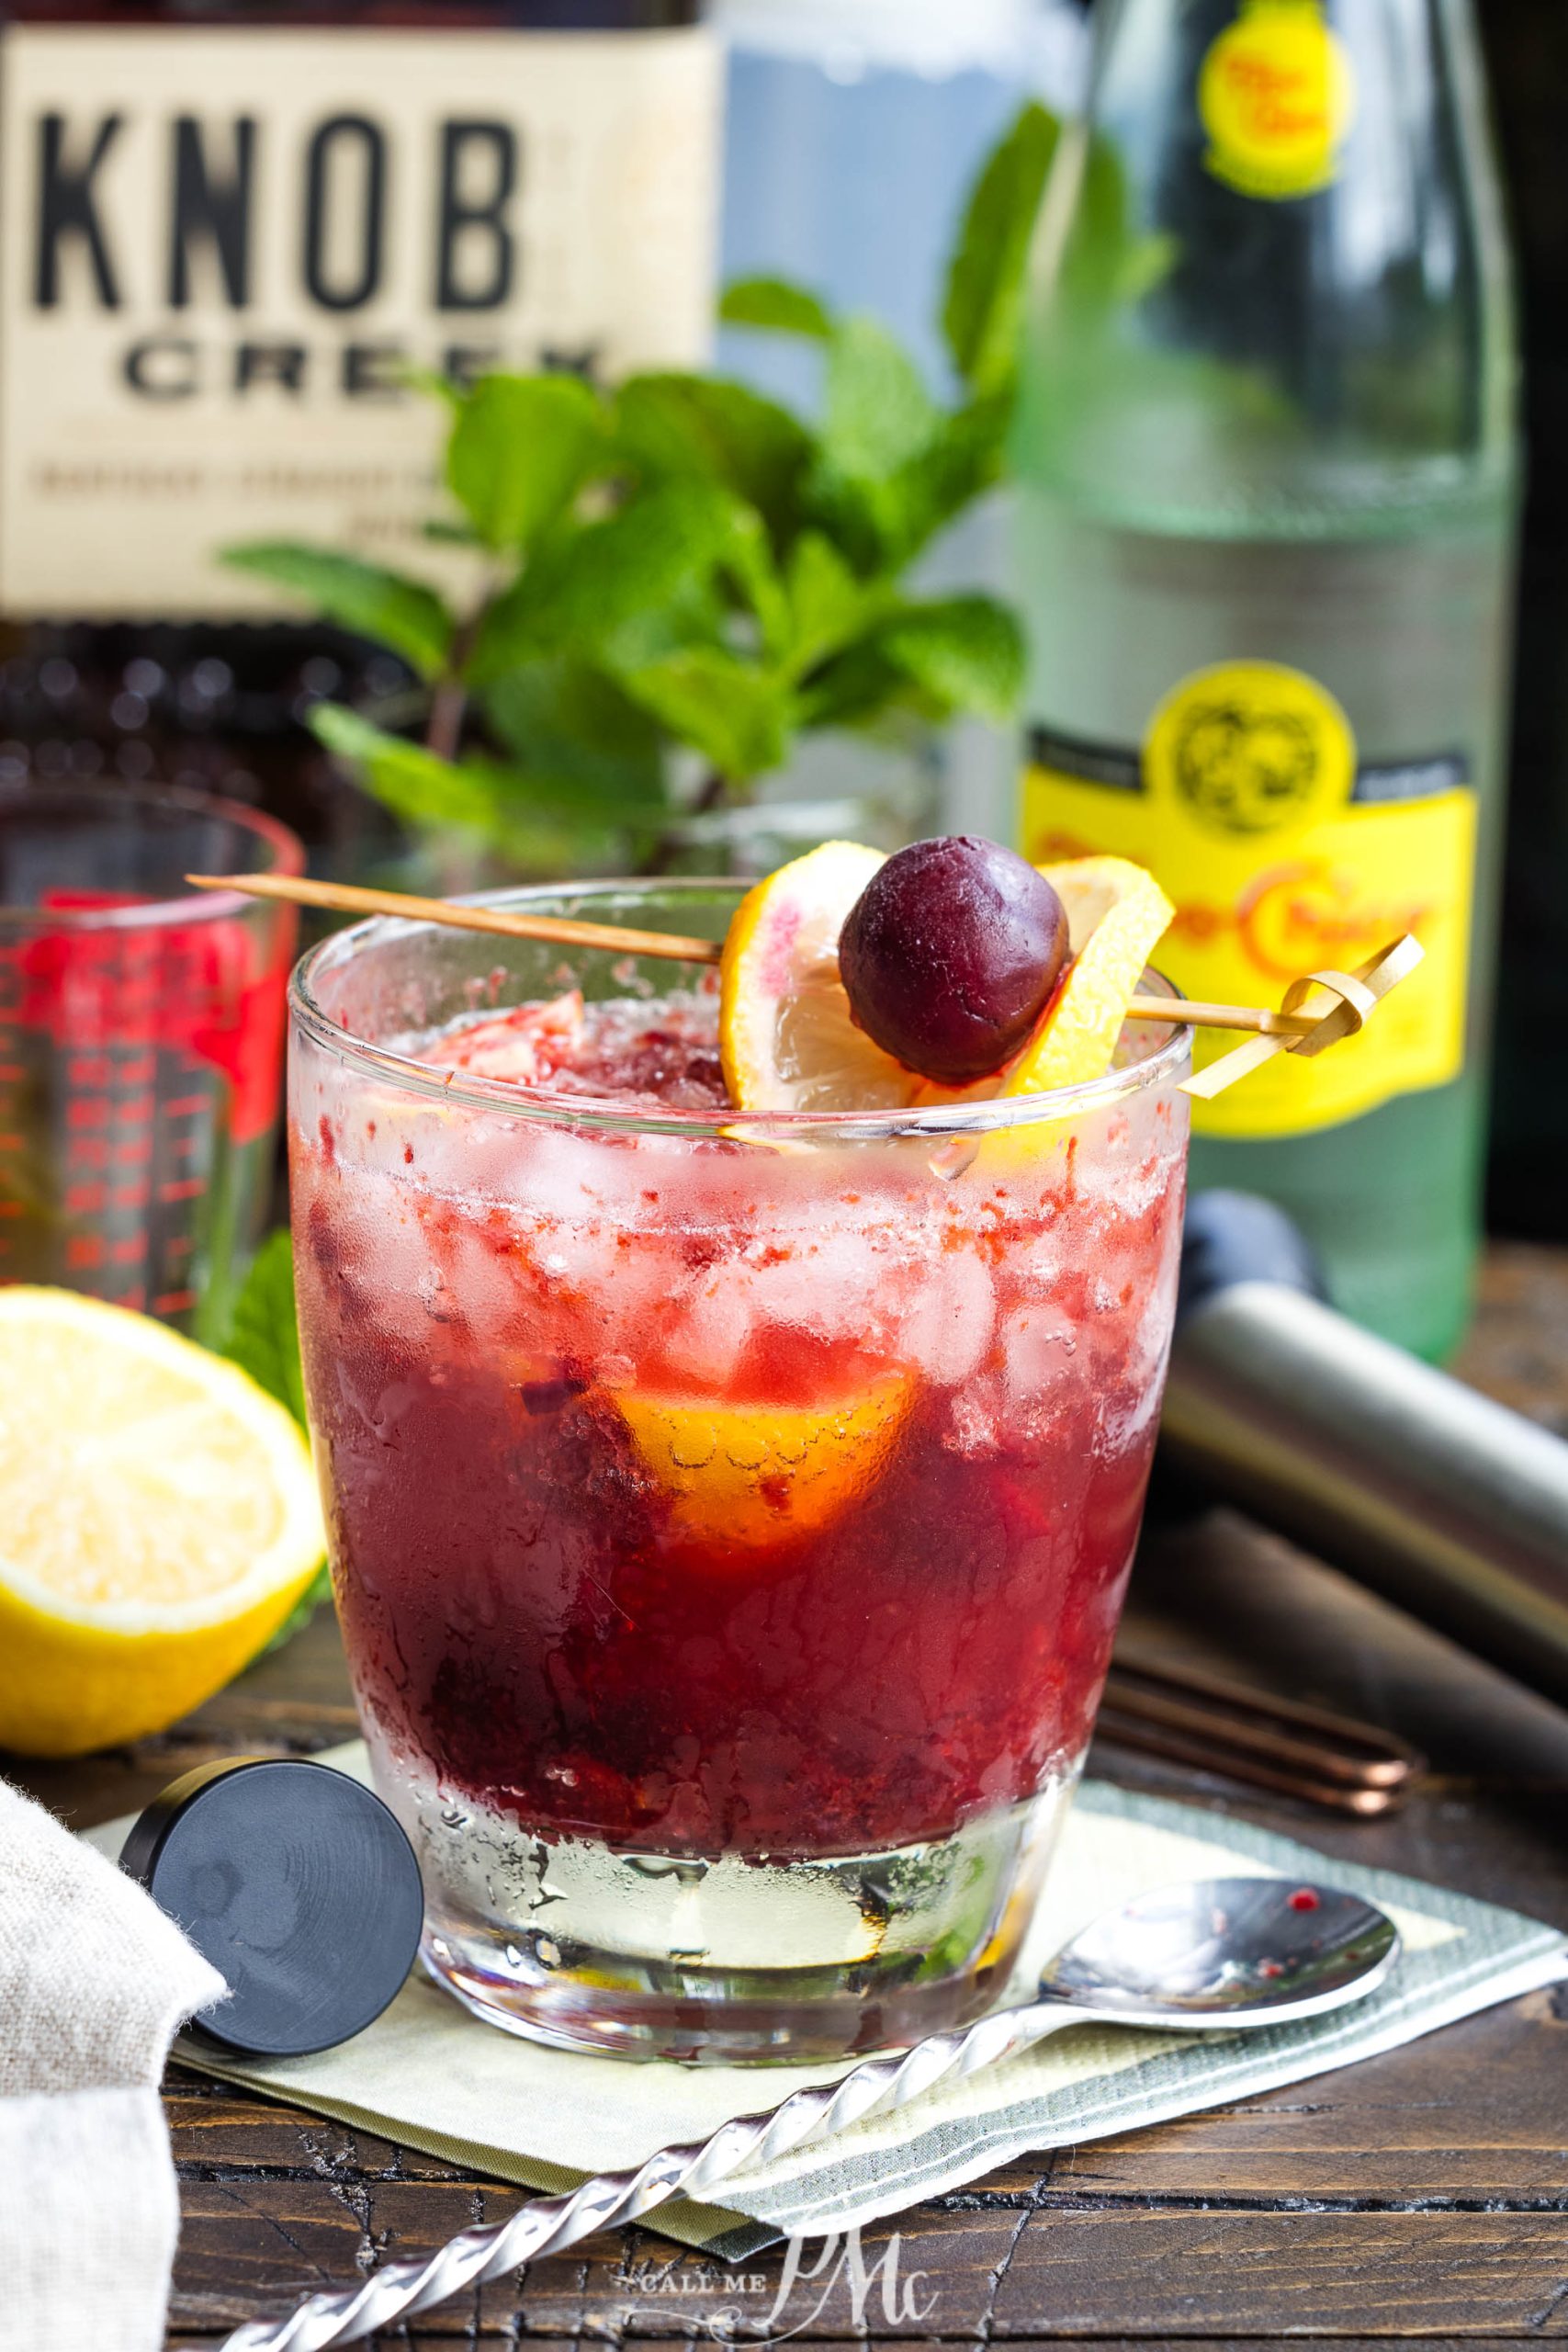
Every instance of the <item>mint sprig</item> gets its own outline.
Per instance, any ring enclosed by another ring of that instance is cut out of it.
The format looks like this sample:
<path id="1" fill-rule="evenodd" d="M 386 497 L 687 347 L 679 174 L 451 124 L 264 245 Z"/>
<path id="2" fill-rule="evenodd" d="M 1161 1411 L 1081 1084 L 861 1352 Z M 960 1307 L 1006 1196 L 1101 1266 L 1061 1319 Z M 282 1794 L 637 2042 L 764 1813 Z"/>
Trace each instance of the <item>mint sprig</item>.
<path id="1" fill-rule="evenodd" d="M 306 1419 L 301 1360 L 295 1299 L 291 1240 L 288 1230 L 278 1229 L 267 1237 L 259 1248 L 237 1298 L 221 1352 L 249 1374 L 270 1396 L 286 1407 L 303 1428 Z"/>
<path id="2" fill-rule="evenodd" d="M 220 1352 L 247 1374 L 304 1427 L 306 1423 L 303 1379 L 295 1297 L 291 1239 L 287 1229 L 269 1234 L 258 1250 L 236 1300 Z M 320 1605 L 331 1597 L 330 1575 L 325 1564 L 266 1646 L 278 1648 L 311 1620 Z"/>
<path id="3" fill-rule="evenodd" d="M 315 734 L 400 818 L 467 838 L 513 865 L 560 872 L 583 863 L 657 865 L 682 807 L 744 802 L 761 777 L 786 765 L 800 735 L 825 728 L 889 732 L 971 712 L 1005 719 L 1021 690 L 1025 647 L 1014 614 L 987 595 L 923 597 L 909 587 L 908 571 L 934 537 L 999 479 L 1013 403 L 1013 367 L 1030 238 L 1058 127 L 1040 107 L 1027 106 L 977 176 L 946 276 L 942 321 L 957 391 L 938 399 L 899 342 L 874 319 L 838 315 L 812 291 L 768 278 L 730 287 L 721 308 L 728 322 L 806 340 L 821 356 L 820 413 L 807 419 L 734 381 L 672 371 L 646 372 L 611 388 L 563 375 L 491 375 L 469 389 L 427 383 L 450 415 L 444 473 L 450 508 L 429 521 L 428 538 L 466 550 L 472 585 L 461 600 L 426 580 L 339 551 L 273 541 L 227 548 L 225 560 L 400 656 L 424 695 L 423 742 L 401 732 L 400 719 L 322 703 L 310 715 Z"/>

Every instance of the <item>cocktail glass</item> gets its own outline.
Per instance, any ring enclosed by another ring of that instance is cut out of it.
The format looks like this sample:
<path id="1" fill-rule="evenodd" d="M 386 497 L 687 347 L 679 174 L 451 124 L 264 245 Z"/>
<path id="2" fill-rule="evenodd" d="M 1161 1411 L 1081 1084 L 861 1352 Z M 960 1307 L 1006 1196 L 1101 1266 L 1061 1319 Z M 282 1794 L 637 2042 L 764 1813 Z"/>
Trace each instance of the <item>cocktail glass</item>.
<path id="1" fill-rule="evenodd" d="M 368 923 L 307 956 L 293 984 L 289 1134 L 307 1391 L 329 1519 L 336 1597 L 377 1783 L 414 1841 L 427 1888 L 426 1966 L 482 2017 L 552 2043 L 693 2060 L 814 2059 L 908 2040 L 976 2014 L 1003 1989 L 1089 1737 L 1140 1519 L 1173 1316 L 1187 1134 L 1184 1032 L 1130 1028 L 1112 1075 L 1047 1097 L 906 1114 L 758 1116 L 554 1097 L 413 1059 L 409 1039 L 455 1017 L 581 989 L 590 999 L 668 990 L 671 967 L 407 924 Z M 511 892 L 492 903 L 719 938 L 739 896 L 728 884 L 692 882 Z"/>
<path id="2" fill-rule="evenodd" d="M 113 784 L 0 785 L 0 1280 L 59 1283 L 153 1314 L 207 1339 L 222 1330 L 237 1278 L 256 1238 L 272 1188 L 282 1071 L 285 989 L 297 928 L 292 909 L 188 888 L 187 871 L 299 873 L 304 851 L 288 828 L 242 806 L 188 792 Z"/>

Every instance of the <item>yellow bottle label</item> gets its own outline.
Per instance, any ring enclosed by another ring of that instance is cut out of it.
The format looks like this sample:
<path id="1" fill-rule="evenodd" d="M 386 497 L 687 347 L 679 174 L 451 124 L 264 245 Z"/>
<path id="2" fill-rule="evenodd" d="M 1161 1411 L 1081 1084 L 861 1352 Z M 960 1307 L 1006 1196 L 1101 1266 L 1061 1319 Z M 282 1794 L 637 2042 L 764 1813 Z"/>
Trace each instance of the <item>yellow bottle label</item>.
<path id="1" fill-rule="evenodd" d="M 1315 969 L 1349 967 L 1407 930 L 1427 951 L 1419 970 L 1388 999 L 1364 1034 L 1310 1061 L 1284 1055 L 1194 1114 L 1200 1131 L 1242 1139 L 1299 1134 L 1341 1123 L 1404 1092 L 1450 1082 L 1462 1069 L 1476 802 L 1464 757 L 1443 750 L 1401 761 L 1361 762 L 1347 714 L 1325 688 L 1306 674 L 1275 663 L 1238 662 L 1204 670 L 1184 679 L 1155 711 L 1140 754 L 1036 729 L 1022 793 L 1023 853 L 1037 864 L 1082 854 L 1121 854 L 1151 868 L 1178 910 L 1156 961 L 1190 997 L 1276 1006 L 1290 981 Z M 1200 1032 L 1195 1054 L 1201 1067 L 1235 1041 Z"/>
<path id="2" fill-rule="evenodd" d="M 1244 0 L 1238 17 L 1211 45 L 1201 68 L 1197 95 L 1200 116 L 1211 143 L 1203 160 L 1211 174 L 1247 195 L 1274 201 L 1308 195 L 1332 183 L 1356 110 L 1356 85 L 1347 51 L 1325 21 L 1319 0 Z"/>

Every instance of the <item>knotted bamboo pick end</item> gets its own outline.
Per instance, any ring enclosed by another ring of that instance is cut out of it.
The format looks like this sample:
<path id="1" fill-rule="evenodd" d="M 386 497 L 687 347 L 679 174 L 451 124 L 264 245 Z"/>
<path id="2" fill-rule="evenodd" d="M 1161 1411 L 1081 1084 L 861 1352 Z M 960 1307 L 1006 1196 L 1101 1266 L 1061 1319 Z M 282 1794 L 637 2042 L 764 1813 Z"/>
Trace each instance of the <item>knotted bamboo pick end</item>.
<path id="1" fill-rule="evenodd" d="M 1405 933 L 1348 973 L 1327 969 L 1293 981 L 1281 1000 L 1280 1013 L 1287 1016 L 1317 1012 L 1323 1016 L 1303 1035 L 1269 1034 L 1253 1038 L 1185 1081 L 1183 1090 L 1195 1099 L 1211 1100 L 1282 1051 L 1314 1057 L 1363 1029 L 1383 998 L 1420 965 L 1425 952 L 1413 934 Z"/>
<path id="2" fill-rule="evenodd" d="M 1359 1034 L 1380 1001 L 1376 993 L 1356 976 L 1327 968 L 1293 982 L 1281 1000 L 1281 1012 L 1308 1012 L 1318 991 L 1326 991 L 1335 1001 L 1315 1025 L 1290 1043 L 1287 1050 L 1313 1057 L 1346 1037 Z"/>

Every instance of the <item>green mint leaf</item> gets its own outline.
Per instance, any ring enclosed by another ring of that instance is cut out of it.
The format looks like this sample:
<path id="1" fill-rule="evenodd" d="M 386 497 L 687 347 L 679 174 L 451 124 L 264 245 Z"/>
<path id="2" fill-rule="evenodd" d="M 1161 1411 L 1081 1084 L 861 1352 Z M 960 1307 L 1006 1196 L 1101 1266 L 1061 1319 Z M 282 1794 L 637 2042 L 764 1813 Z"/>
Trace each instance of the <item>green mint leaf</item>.
<path id="1" fill-rule="evenodd" d="M 255 1256 L 235 1301 L 222 1352 L 306 1427 L 306 1411 L 296 1306 L 291 1238 L 284 1227 L 266 1236 Z M 269 1651 L 281 1647 L 309 1623 L 332 1593 L 330 1573 L 325 1563 L 266 1645 Z"/>
<path id="2" fill-rule="evenodd" d="M 1011 401 L 1000 395 L 976 401 L 954 412 L 938 414 L 932 435 L 913 455 L 882 477 L 863 481 L 820 473 L 813 483 L 814 516 L 863 578 L 894 578 L 917 557 L 940 530 L 1003 477 Z"/>
<path id="3" fill-rule="evenodd" d="M 914 705 L 923 718 L 939 719 L 950 714 L 920 695 L 907 673 L 894 662 L 873 637 L 856 641 L 829 662 L 798 692 L 800 725 L 812 729 L 871 727 L 897 708 Z"/>
<path id="4" fill-rule="evenodd" d="M 906 606 L 877 632 L 876 649 L 919 687 L 953 710 L 970 711 L 1000 723 L 1011 718 L 1023 685 L 1027 654 L 1022 631 L 1013 614 L 993 599 L 980 595 L 965 595 Z"/>
<path id="5" fill-rule="evenodd" d="M 633 377 L 621 389 L 615 406 L 616 446 L 648 481 L 700 476 L 726 487 L 761 513 L 775 540 L 787 539 L 795 528 L 803 481 L 813 451 L 810 435 L 788 411 L 736 382 L 665 372 Z"/>
<path id="6" fill-rule="evenodd" d="M 1130 239 L 1118 273 L 1115 288 L 1117 300 L 1131 305 L 1141 300 L 1165 280 L 1180 258 L 1180 239 L 1164 232 Z"/>
<path id="7" fill-rule="evenodd" d="M 330 1570 L 324 1563 L 316 1577 L 265 1646 L 264 1654 L 273 1652 L 284 1646 L 313 1619 L 321 1605 L 331 1601 L 333 1596 Z"/>
<path id="8" fill-rule="evenodd" d="M 656 805 L 586 795 L 579 780 L 537 774 L 478 758 L 450 763 L 420 745 L 394 737 L 341 706 L 321 704 L 309 714 L 311 729 L 329 750 L 353 763 L 365 787 L 405 823 L 455 831 L 495 851 L 519 867 L 555 875 L 589 860 L 611 859 L 623 853 L 626 839 L 657 833 L 664 814 Z"/>
<path id="9" fill-rule="evenodd" d="M 600 411 L 596 394 L 580 379 L 563 375 L 524 377 L 499 375 L 484 378 L 462 403 L 447 445 L 447 483 L 486 545 L 498 551 L 525 548 L 565 511 L 583 483 L 603 442 Z"/>
<path id="10" fill-rule="evenodd" d="M 717 647 L 725 645 L 729 605 L 716 571 L 711 571 L 684 582 L 664 604 L 644 609 L 623 623 L 605 644 L 595 649 L 592 657 L 598 666 L 617 677 L 696 645 Z"/>
<path id="11" fill-rule="evenodd" d="M 587 662 L 567 656 L 545 659 L 511 671 L 485 692 L 484 713 L 494 733 L 525 770 L 552 775 L 591 798 L 661 804 L 666 797 L 661 737 L 657 722 L 626 695 L 615 680 Z"/>
<path id="12" fill-rule="evenodd" d="M 493 795 L 463 766 L 446 762 L 419 745 L 389 734 L 343 706 L 322 702 L 310 710 L 307 724 L 328 750 L 356 766 L 367 787 L 398 816 L 412 823 L 456 827 L 494 838 L 495 803 Z"/>
<path id="13" fill-rule="evenodd" d="M 286 1228 L 270 1233 L 258 1250 L 233 1306 L 231 1324 L 221 1352 L 249 1374 L 270 1396 L 288 1409 L 303 1427 L 306 1416 L 295 1297 L 291 1241 Z"/>
<path id="14" fill-rule="evenodd" d="M 829 356 L 825 418 L 807 497 L 811 520 L 836 543 L 863 578 L 897 571 L 913 542 L 908 501 L 900 481 L 907 469 L 919 464 L 945 430 L 946 419 L 931 397 L 912 358 L 886 331 L 871 319 L 852 319 L 837 333 Z"/>
<path id="15" fill-rule="evenodd" d="M 1076 303 L 1086 321 L 1142 299 L 1168 275 L 1179 254 L 1179 241 L 1166 233 L 1145 234 L 1137 228 L 1124 165 L 1114 147 L 1098 135 L 1089 141 L 1073 231 L 1063 257 L 1061 282 L 1063 294 Z"/>
<path id="16" fill-rule="evenodd" d="M 942 323 L 957 374 L 979 394 L 1006 390 L 1013 380 L 1031 243 L 1046 178 L 1060 136 L 1060 122 L 1041 105 L 1027 104 L 982 168 L 970 196 L 949 273 Z"/>
<path id="17" fill-rule="evenodd" d="M 833 338 L 834 321 L 822 300 L 807 289 L 784 280 L 766 276 L 734 282 L 722 292 L 718 314 L 725 323 L 783 333 L 825 342 Z"/>
<path id="18" fill-rule="evenodd" d="M 792 676 L 803 676 L 859 636 L 877 602 L 876 593 L 866 588 L 831 541 L 818 530 L 804 531 L 791 552 L 786 581 L 790 612 L 788 667 Z"/>
<path id="19" fill-rule="evenodd" d="M 473 684 L 489 684 L 523 662 L 560 650 L 595 659 L 632 624 L 664 611 L 738 551 L 737 501 L 716 484 L 694 479 L 663 484 L 635 499 L 616 513 L 573 534 L 568 542 L 538 557 L 513 587 L 492 604 L 484 617 L 466 674 Z"/>
<path id="20" fill-rule="evenodd" d="M 765 650 L 776 656 L 787 643 L 793 628 L 789 599 L 774 560 L 767 528 L 757 510 L 739 500 L 732 501 L 728 527 L 716 551 L 716 568 L 731 583 L 757 620 Z"/>
<path id="21" fill-rule="evenodd" d="M 397 372 L 406 388 L 443 404 L 454 412 L 461 406 L 465 394 L 463 386 L 452 377 L 438 370 L 406 362 Z"/>
<path id="22" fill-rule="evenodd" d="M 624 688 L 673 733 L 698 750 L 728 781 L 748 780 L 783 764 L 794 713 L 787 689 L 775 678 L 716 647 L 696 647 L 622 675 Z"/>
<path id="23" fill-rule="evenodd" d="M 991 396 L 946 415 L 932 439 L 880 485 L 877 508 L 885 559 L 892 570 L 908 565 L 945 526 L 1003 477 L 1011 401 L 1007 396 Z"/>
<path id="24" fill-rule="evenodd" d="M 821 442 L 824 464 L 829 474 L 875 484 L 928 446 L 942 421 L 912 357 L 886 329 L 871 318 L 858 317 L 846 321 L 834 336 L 828 362 L 825 416 Z"/>
<path id="25" fill-rule="evenodd" d="M 312 605 L 324 618 L 389 647 L 427 681 L 440 674 L 448 657 L 454 631 L 453 618 L 440 595 L 424 583 L 345 554 L 288 542 L 258 541 L 226 547 L 220 559 L 231 568 L 251 573 Z"/>

